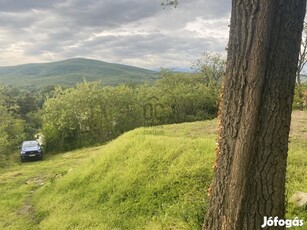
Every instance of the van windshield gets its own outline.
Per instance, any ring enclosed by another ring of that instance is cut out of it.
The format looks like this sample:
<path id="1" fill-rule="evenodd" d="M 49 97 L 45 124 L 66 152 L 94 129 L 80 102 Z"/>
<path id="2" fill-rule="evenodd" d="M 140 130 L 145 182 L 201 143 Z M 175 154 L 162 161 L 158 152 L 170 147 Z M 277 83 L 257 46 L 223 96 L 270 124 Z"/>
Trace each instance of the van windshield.
<path id="1" fill-rule="evenodd" d="M 26 141 L 28 142 L 24 142 L 22 145 L 22 147 L 37 147 L 38 146 L 38 142 L 36 141 Z"/>

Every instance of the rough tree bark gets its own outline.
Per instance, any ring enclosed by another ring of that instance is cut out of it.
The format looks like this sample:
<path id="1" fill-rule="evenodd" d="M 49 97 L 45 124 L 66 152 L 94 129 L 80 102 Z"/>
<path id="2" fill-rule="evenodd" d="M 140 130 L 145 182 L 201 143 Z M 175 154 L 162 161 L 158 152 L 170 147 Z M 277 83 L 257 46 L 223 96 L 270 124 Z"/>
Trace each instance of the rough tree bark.
<path id="1" fill-rule="evenodd" d="M 214 230 L 220 230 L 261 229 L 264 216 L 276 216 L 284 220 L 285 212 L 285 180 L 288 145 L 288 139 L 299 50 L 306 4 L 306 0 L 233 0 L 226 72 L 224 77 L 220 115 L 219 134 L 215 178 L 209 193 L 210 199 L 203 229 Z M 276 229 L 283 229 L 286 227 L 277 227 Z"/>

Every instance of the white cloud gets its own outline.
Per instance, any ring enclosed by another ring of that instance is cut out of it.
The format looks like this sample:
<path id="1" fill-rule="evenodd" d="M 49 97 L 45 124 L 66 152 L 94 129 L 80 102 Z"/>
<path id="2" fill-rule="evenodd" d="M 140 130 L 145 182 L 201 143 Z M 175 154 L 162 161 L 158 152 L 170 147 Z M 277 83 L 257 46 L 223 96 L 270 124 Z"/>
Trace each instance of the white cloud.
<path id="1" fill-rule="evenodd" d="M 229 18 L 211 19 L 205 19 L 201 17 L 197 17 L 195 21 L 189 22 L 184 29 L 188 31 L 193 32 L 195 33 L 196 37 L 204 38 L 208 38 L 212 37 L 217 39 L 220 40 L 225 40 L 227 37 L 229 32 L 228 28 L 229 22 L 230 24 Z"/>

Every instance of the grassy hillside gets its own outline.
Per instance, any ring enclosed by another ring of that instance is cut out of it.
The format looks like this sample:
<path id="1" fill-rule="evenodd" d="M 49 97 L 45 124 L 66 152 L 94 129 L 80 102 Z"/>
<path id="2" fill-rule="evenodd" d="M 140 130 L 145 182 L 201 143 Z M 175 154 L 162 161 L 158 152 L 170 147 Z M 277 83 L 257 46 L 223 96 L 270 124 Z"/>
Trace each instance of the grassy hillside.
<path id="1" fill-rule="evenodd" d="M 104 146 L 84 149 L 47 157 L 43 162 L 31 162 L 24 164 L 18 164 L 1 172 L 0 179 L 0 228 L 15 229 L 200 229 L 206 209 L 207 190 L 212 178 L 212 167 L 215 156 L 215 140 L 216 120 L 211 121 L 162 126 L 151 128 L 140 128 L 122 135 L 117 139 Z M 294 113 L 293 118 L 289 156 L 287 191 L 289 197 L 297 190 L 307 192 L 307 177 L 305 172 L 307 164 L 306 154 L 307 146 L 307 112 Z M 307 220 L 307 213 L 289 202 L 288 207 L 288 217 L 298 217 Z"/>
<path id="2" fill-rule="evenodd" d="M 108 63 L 100 61 L 80 58 L 70 59 L 63 61 L 39 64 L 29 64 L 6 67 L 0 67 L 0 83 L 18 87 L 33 88 L 37 88 L 49 85 L 74 86 L 76 83 L 80 83 L 85 79 L 88 81 L 100 81 L 105 85 L 117 85 L 122 83 L 135 84 L 154 81 L 158 76 L 157 72 L 135 67 L 124 65 Z"/>

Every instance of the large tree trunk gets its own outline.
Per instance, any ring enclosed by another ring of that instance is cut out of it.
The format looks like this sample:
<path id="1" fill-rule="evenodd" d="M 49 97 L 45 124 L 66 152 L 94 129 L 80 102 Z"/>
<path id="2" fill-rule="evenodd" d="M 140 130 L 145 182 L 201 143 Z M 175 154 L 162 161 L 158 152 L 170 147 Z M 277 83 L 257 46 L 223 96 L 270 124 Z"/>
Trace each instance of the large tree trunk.
<path id="1" fill-rule="evenodd" d="M 210 198 L 208 210 L 205 220 L 204 229 L 213 230 L 220 230 L 261 229 L 264 216 L 276 216 L 284 220 L 285 212 L 285 180 L 288 145 L 288 139 L 299 50 L 306 4 L 306 0 L 233 0 L 226 73 L 224 78 L 222 99 L 220 111 L 219 137 L 217 151 L 217 166 L 215 170 L 215 178 L 210 191 Z M 284 227 L 273 229 L 284 229 Z"/>

